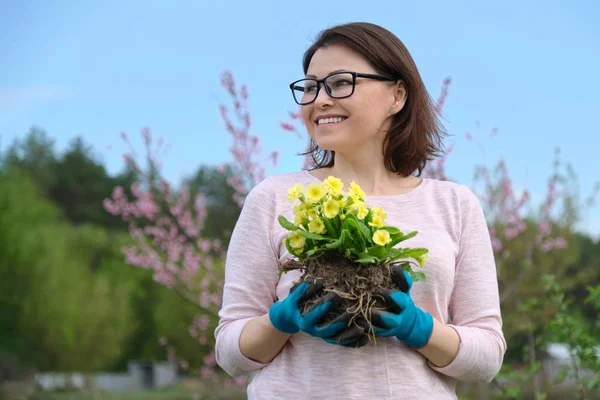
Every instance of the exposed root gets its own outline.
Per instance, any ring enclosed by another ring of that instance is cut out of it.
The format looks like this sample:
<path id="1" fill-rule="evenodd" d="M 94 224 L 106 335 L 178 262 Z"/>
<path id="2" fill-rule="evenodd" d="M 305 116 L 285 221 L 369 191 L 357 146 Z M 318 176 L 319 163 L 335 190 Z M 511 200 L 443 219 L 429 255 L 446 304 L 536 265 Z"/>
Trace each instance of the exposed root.
<path id="1" fill-rule="evenodd" d="M 374 265 L 370 264 L 364 265 L 354 263 L 343 257 L 326 259 L 320 258 L 307 260 L 303 263 L 292 259 L 282 266 L 282 271 L 302 270 L 304 274 L 301 281 L 318 278 L 323 280 L 324 290 L 320 295 L 302 304 L 303 310 L 307 310 L 323 296 L 330 292 L 336 293 L 342 299 L 335 308 L 330 309 L 322 322 L 327 324 L 346 310 L 351 316 L 348 326 L 356 325 L 359 318 L 364 319 L 370 327 L 372 310 L 385 308 L 381 297 L 376 294 L 387 289 L 398 290 L 394 287 L 391 277 L 389 265 Z M 370 339 L 374 340 L 374 332 L 369 332 Z"/>

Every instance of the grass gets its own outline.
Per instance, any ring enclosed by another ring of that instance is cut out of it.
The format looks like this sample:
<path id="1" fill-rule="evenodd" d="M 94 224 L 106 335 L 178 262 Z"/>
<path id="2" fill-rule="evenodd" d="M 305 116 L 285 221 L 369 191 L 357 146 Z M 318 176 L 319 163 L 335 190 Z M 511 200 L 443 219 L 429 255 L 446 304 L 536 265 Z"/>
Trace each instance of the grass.
<path id="1" fill-rule="evenodd" d="M 26 399 L 31 400 L 160 400 L 203 400 L 207 399 L 222 400 L 240 400 L 246 398 L 246 394 L 244 389 L 238 389 L 222 388 L 214 384 L 192 380 L 186 380 L 175 386 L 150 390 L 146 390 L 122 392 L 87 391 L 81 392 L 37 392 Z"/>

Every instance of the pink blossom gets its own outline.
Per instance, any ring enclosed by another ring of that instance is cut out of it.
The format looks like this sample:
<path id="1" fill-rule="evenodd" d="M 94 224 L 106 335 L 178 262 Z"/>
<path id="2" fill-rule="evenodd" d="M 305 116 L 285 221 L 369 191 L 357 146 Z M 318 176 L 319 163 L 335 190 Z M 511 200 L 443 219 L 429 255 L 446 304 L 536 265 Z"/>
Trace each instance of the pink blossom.
<path id="1" fill-rule="evenodd" d="M 213 377 L 215 373 L 213 369 L 205 366 L 201 368 L 200 373 L 201 378 L 205 379 Z"/>
<path id="2" fill-rule="evenodd" d="M 210 251 L 211 247 L 211 245 L 209 241 L 208 240 L 200 239 L 197 243 L 198 246 L 203 253 L 207 253 Z"/>
<path id="3" fill-rule="evenodd" d="M 168 287 L 172 287 L 174 285 L 174 281 L 172 275 L 164 272 L 157 272 L 153 275 L 153 279 L 157 282 L 163 285 Z"/>
<path id="4" fill-rule="evenodd" d="M 234 378 L 234 383 L 238 386 L 242 386 L 246 385 L 249 381 L 249 377 L 245 375 L 242 375 Z"/>
<path id="5" fill-rule="evenodd" d="M 197 317 L 195 321 L 197 327 L 202 330 L 207 330 L 205 329 L 209 327 L 210 321 L 209 317 L 205 315 L 200 315 L 202 316 Z"/>
<path id="6" fill-rule="evenodd" d="M 289 115 L 292 120 L 296 120 L 298 119 L 302 120 L 302 115 L 301 111 L 293 112 L 292 113 L 290 110 Z"/>
<path id="7" fill-rule="evenodd" d="M 285 122 L 281 122 L 281 124 L 280 125 L 283 130 L 290 131 L 292 132 L 296 130 L 296 128 L 290 123 Z"/>
<path id="8" fill-rule="evenodd" d="M 214 352 L 209 353 L 206 357 L 204 357 L 203 361 L 206 366 L 214 366 L 216 363 L 216 356 Z"/>
<path id="9" fill-rule="evenodd" d="M 191 337 L 196 338 L 198 335 L 198 330 L 194 327 L 192 326 L 188 328 L 188 332 Z"/>
<path id="10" fill-rule="evenodd" d="M 551 227 L 549 221 L 545 220 L 540 223 L 538 228 L 539 232 L 539 235 L 543 237 L 543 236 L 547 236 L 550 232 L 551 231 Z"/>
<path id="11" fill-rule="evenodd" d="M 206 292 L 204 292 L 200 294 L 199 298 L 199 302 L 200 306 L 206 309 L 207 308 L 209 308 L 211 299 L 210 294 Z"/>

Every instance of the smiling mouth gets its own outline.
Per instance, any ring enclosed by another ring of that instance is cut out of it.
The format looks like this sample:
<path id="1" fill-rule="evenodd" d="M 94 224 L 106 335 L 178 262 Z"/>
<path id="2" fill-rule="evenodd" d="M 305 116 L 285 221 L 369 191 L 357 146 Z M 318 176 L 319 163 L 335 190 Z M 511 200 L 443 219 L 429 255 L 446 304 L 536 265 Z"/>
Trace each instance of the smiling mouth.
<path id="1" fill-rule="evenodd" d="M 328 125 L 332 125 L 340 123 L 344 121 L 348 117 L 331 117 L 327 118 L 322 118 L 317 120 L 316 123 L 319 126 Z"/>

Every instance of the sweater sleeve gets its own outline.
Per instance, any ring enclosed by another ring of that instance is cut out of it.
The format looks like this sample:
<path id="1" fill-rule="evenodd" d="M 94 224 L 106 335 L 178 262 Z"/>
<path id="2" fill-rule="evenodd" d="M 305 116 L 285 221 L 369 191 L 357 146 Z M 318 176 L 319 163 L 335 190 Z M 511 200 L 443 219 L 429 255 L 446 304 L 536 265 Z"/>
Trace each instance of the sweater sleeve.
<path id="1" fill-rule="evenodd" d="M 276 287 L 278 279 L 278 258 L 271 241 L 276 202 L 275 195 L 267 179 L 253 188 L 247 196 L 240 215 L 232 234 L 226 257 L 223 293 L 218 325 L 215 331 L 215 351 L 217 364 L 231 376 L 237 376 L 260 369 L 267 365 L 248 359 L 240 351 L 239 340 L 243 329 L 250 319 L 266 314 L 276 298 Z"/>
<path id="2" fill-rule="evenodd" d="M 450 299 L 449 310 L 451 322 L 450 326 L 456 330 L 460 339 L 459 349 L 455 358 L 449 365 L 440 368 L 428 363 L 436 371 L 459 380 L 490 382 L 500 370 L 506 349 L 506 342 L 503 334 L 496 266 L 489 232 L 481 205 L 473 192 L 463 186 L 464 193 L 461 197 L 459 250 L 456 262 L 455 280 L 453 292 Z"/>

